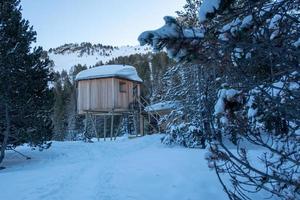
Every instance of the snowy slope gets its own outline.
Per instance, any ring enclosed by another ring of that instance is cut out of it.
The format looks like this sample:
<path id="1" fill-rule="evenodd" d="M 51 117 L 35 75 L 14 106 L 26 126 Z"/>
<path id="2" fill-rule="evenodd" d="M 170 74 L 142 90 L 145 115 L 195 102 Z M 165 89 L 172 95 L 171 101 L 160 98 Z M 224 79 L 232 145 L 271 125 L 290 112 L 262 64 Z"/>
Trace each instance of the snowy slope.
<path id="1" fill-rule="evenodd" d="M 89 200 L 165 200 L 172 200 L 176 199 L 185 200 L 214 199 L 222 200 L 227 198 L 222 189 L 213 171 L 210 171 L 207 166 L 207 161 L 204 159 L 206 151 L 197 149 L 188 149 L 176 147 L 170 148 L 161 144 L 159 135 L 155 135 L 136 139 L 121 139 L 111 142 L 97 142 L 89 144 L 81 142 L 55 142 L 49 150 L 41 152 L 33 151 L 25 147 L 19 147 L 18 150 L 32 157 L 32 160 L 27 161 L 19 157 L 14 152 L 9 152 L 3 164 L 8 168 L 0 171 L 0 177 L 1 199 L 28 200 L 55 200 L 65 199 L 80 200 L 84 199 Z"/>
<path id="2" fill-rule="evenodd" d="M 135 54 L 145 54 L 151 52 L 151 48 L 146 46 L 140 47 L 142 46 L 132 46 L 112 47 L 108 48 L 104 47 L 91 47 L 91 52 L 84 47 L 80 46 L 75 48 L 74 46 L 79 44 L 68 44 L 68 51 L 66 49 L 66 45 L 57 48 L 48 52 L 50 59 L 54 61 L 54 66 L 55 64 L 54 71 L 60 71 L 64 70 L 69 71 L 71 67 L 77 64 L 80 64 L 89 66 L 93 66 L 97 63 L 102 61 L 104 64 L 109 61 L 115 58 L 122 56 L 127 56 Z M 73 50 L 69 50 L 70 48 Z"/>

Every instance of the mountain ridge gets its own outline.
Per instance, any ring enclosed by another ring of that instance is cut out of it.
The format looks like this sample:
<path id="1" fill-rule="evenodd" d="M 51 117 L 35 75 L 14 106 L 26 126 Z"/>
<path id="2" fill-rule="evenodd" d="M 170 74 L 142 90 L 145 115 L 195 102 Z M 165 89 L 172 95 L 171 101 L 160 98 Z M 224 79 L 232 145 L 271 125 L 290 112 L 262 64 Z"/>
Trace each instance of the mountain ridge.
<path id="1" fill-rule="evenodd" d="M 152 52 L 152 49 L 148 46 L 129 46 L 131 45 L 117 47 L 115 46 L 99 44 L 94 44 L 87 42 L 79 43 L 71 43 L 65 44 L 55 48 L 50 48 L 48 51 L 49 58 L 53 61 L 54 66 L 54 70 L 60 72 L 64 70 L 69 71 L 74 66 L 78 64 L 85 65 L 89 67 L 95 66 L 98 63 L 102 63 L 104 64 L 112 60 L 121 56 L 129 56 L 135 54 L 146 54 Z"/>

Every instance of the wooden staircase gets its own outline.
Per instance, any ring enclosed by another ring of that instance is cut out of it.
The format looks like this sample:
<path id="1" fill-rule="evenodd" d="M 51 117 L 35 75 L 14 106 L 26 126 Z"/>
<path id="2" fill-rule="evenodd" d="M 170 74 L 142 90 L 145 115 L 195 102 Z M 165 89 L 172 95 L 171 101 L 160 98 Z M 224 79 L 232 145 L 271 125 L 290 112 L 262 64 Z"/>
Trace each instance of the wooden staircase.
<path id="1" fill-rule="evenodd" d="M 161 132 L 161 128 L 159 122 L 159 121 L 161 117 L 158 112 L 147 112 L 146 113 L 145 108 L 151 104 L 147 101 L 147 100 L 142 97 L 141 96 L 139 100 L 138 98 L 135 102 L 134 101 L 130 107 L 131 112 L 127 116 L 128 122 L 127 120 L 128 126 L 128 127 L 132 126 L 129 124 L 133 124 L 134 127 L 129 130 L 129 132 L 133 132 L 134 131 L 136 136 L 137 135 L 144 135 L 149 134 L 160 133 Z M 136 134 L 136 133 L 138 133 L 140 134 Z"/>

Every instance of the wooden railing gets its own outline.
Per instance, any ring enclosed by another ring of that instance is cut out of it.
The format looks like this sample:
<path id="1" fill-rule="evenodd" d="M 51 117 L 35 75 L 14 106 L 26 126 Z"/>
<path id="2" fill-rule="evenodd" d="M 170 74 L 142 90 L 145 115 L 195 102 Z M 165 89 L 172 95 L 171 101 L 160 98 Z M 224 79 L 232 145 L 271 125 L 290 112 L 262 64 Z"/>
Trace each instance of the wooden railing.
<path id="1" fill-rule="evenodd" d="M 137 101 L 139 105 L 139 107 L 143 109 L 143 111 L 147 113 L 148 117 L 148 121 L 151 128 L 155 130 L 157 130 L 158 127 L 158 131 L 160 134 L 161 128 L 160 130 L 159 122 L 161 117 L 159 113 L 155 111 L 148 112 L 144 109 L 148 106 L 150 106 L 150 104 L 145 98 L 141 97 L 140 98 L 141 100 L 138 99 Z M 151 117 L 155 120 L 158 126 L 157 127 L 157 128 L 152 125 L 151 122 Z M 147 119 L 145 118 L 147 117 L 143 116 L 144 119 Z M 142 112 L 141 113 L 142 115 Z"/>

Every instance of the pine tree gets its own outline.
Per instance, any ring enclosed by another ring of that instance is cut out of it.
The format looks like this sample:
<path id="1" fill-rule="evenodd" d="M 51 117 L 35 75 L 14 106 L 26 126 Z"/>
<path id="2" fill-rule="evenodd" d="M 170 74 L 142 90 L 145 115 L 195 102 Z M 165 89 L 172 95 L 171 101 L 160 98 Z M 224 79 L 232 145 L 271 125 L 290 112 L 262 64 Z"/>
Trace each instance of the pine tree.
<path id="1" fill-rule="evenodd" d="M 182 26 L 189 27 L 193 27 L 198 25 L 199 24 L 198 15 L 198 11 L 200 3 L 200 0 L 186 0 L 186 3 L 183 8 L 185 9 L 182 11 L 178 11 L 176 12 L 178 16 L 177 19 L 177 20 Z"/>
<path id="2" fill-rule="evenodd" d="M 54 126 L 54 139 L 59 141 L 68 140 L 74 140 L 80 138 L 79 134 L 82 134 L 84 129 L 84 121 L 83 117 L 78 115 L 76 110 L 77 106 L 77 102 L 76 83 L 75 79 L 77 74 L 81 71 L 87 69 L 87 66 L 77 65 L 71 68 L 69 75 L 64 69 L 61 73 L 57 72 L 55 78 L 53 92 L 55 101 L 53 107 L 53 114 L 52 118 Z"/>
<path id="3" fill-rule="evenodd" d="M 21 9 L 19 0 L 4 0 L 0 2 L 0 106 L 0 144 L 1 142 L 0 162 L 4 159 L 5 150 L 9 147 L 14 147 L 26 142 L 33 146 L 39 146 L 40 148 L 49 147 L 47 141 L 51 139 L 52 131 L 52 126 L 50 118 L 50 114 L 52 101 L 52 97 L 47 83 L 51 80 L 51 70 L 48 58 L 42 48 L 31 48 L 32 43 L 36 41 L 36 34 L 27 20 L 22 19 Z"/>
<path id="4" fill-rule="evenodd" d="M 53 92 L 54 94 L 54 100 L 53 115 L 54 135 L 53 139 L 62 141 L 65 137 L 65 111 L 64 92 L 62 84 L 61 75 L 58 73 L 56 73 L 54 84 Z"/>
<path id="5" fill-rule="evenodd" d="M 201 84 L 200 99 L 194 98 L 195 102 L 199 101 L 203 111 L 195 114 L 202 129 L 208 137 L 210 153 L 207 157 L 210 167 L 215 170 L 224 189 L 230 199 L 251 199 L 251 193 L 263 192 L 281 199 L 299 199 L 300 195 L 298 178 L 299 174 L 299 122 L 300 118 L 299 89 L 299 49 L 300 43 L 299 0 L 274 1 L 270 0 L 257 1 L 245 0 L 224 0 L 218 1 L 204 0 L 199 6 L 199 26 L 186 27 L 171 17 L 164 17 L 166 25 L 159 29 L 142 33 L 139 38 L 141 44 L 150 44 L 156 50 L 167 49 L 168 55 L 180 62 L 183 69 L 195 61 L 203 72 L 198 78 Z M 263 152 L 255 161 L 249 159 L 248 149 L 249 143 Z M 230 148 L 225 142 L 229 139 L 234 143 L 234 149 Z M 188 102 L 184 107 L 192 106 L 194 102 Z M 258 166 L 256 162 L 262 162 L 262 167 Z M 198 85 L 190 81 L 190 84 L 196 87 Z M 225 178 L 228 180 L 223 182 L 221 178 Z M 183 135 L 176 132 L 175 135 Z"/>
<path id="6" fill-rule="evenodd" d="M 67 103 L 66 108 L 67 124 L 68 124 L 67 128 L 68 132 L 68 139 L 74 140 L 79 138 L 81 137 L 84 130 L 84 120 L 83 116 L 78 115 L 77 112 L 77 101 L 76 84 L 75 79 L 77 74 L 81 71 L 87 69 L 87 67 L 79 64 L 73 67 L 72 68 L 69 76 L 71 80 L 70 81 L 71 85 L 70 86 L 71 89 L 69 95 L 70 95 L 69 100 Z"/>

